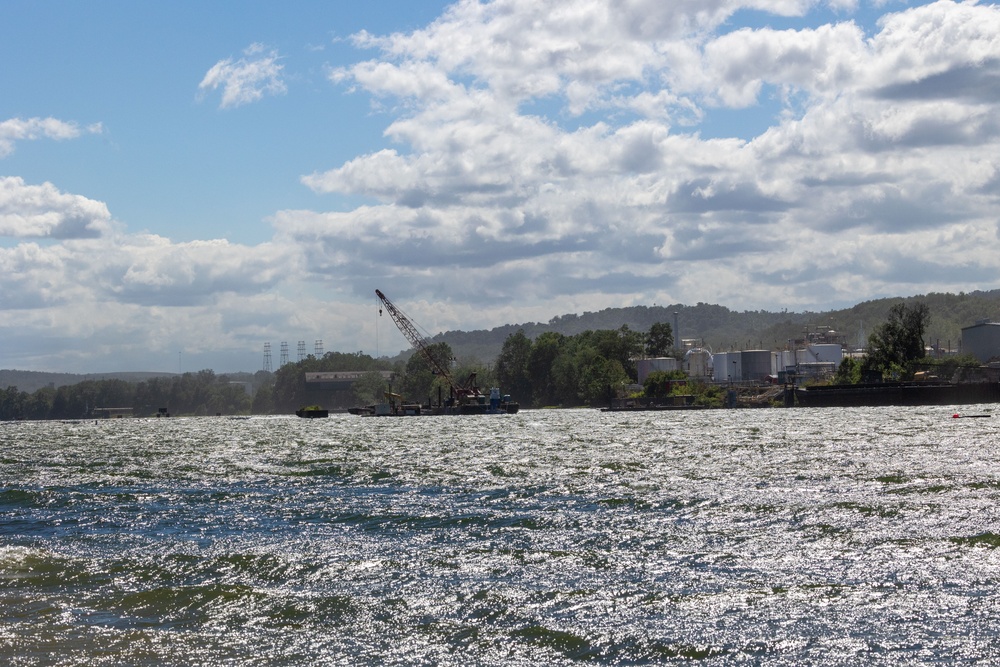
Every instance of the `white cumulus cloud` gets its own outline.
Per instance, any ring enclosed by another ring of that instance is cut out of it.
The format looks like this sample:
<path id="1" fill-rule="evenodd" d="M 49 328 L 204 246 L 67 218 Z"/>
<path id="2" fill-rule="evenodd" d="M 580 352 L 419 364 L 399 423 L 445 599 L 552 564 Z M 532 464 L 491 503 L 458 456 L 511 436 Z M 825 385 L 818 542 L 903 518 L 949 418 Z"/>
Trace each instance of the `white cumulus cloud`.
<path id="1" fill-rule="evenodd" d="M 49 238 L 58 239 L 91 238 L 106 234 L 111 228 L 111 216 L 106 204 L 78 195 L 63 193 L 50 183 L 36 185 L 26 184 L 21 177 L 0 177 L 0 236 L 19 238 Z"/>
<path id="2" fill-rule="evenodd" d="M 0 335 L 27 350 L 51 329 L 67 351 L 100 344 L 123 353 L 247 345 L 279 340 L 280 331 L 326 331 L 327 349 L 370 349 L 378 334 L 368 312 L 375 286 L 400 303 L 429 331 L 487 326 L 630 304 L 715 302 L 738 308 L 830 308 L 880 296 L 995 288 L 1000 274 L 1000 240 L 996 215 L 1000 196 L 1000 7 L 976 2 L 874 3 L 886 13 L 877 23 L 862 24 L 855 0 L 568 0 L 557 4 L 522 0 L 459 0 L 428 26 L 407 33 L 354 35 L 354 45 L 375 50 L 355 63 L 330 69 L 329 81 L 346 94 L 367 96 L 384 124 L 382 142 L 348 156 L 302 167 L 301 183 L 315 195 L 341 197 L 337 203 L 276 211 L 271 241 L 251 246 L 220 238 L 178 242 L 156 233 L 127 234 L 114 223 L 105 203 L 12 176 L 0 178 L 0 233 L 16 243 L 0 246 L 0 298 L 7 308 Z M 220 89 L 223 109 L 285 92 L 285 72 L 277 52 L 255 44 L 239 58 L 217 62 L 200 84 L 202 94 Z M 10 154 L 20 140 L 76 137 L 83 129 L 51 119 L 0 122 L 0 156 Z M 767 27 L 774 16 L 796 28 Z"/>
<path id="3" fill-rule="evenodd" d="M 856 300 L 859 274 L 871 295 L 968 288 L 947 269 L 958 264 L 975 285 L 1000 267 L 989 253 L 965 254 L 956 239 L 970 233 L 999 252 L 991 211 L 1000 195 L 1000 95 L 1000 10 L 994 6 L 944 0 L 887 14 L 869 36 L 848 16 L 857 3 L 830 2 L 840 21 L 787 30 L 726 26 L 739 11 L 807 17 L 816 3 L 603 1 L 577 0 L 550 7 L 519 0 L 457 3 L 425 29 L 382 37 L 359 33 L 356 43 L 380 49 L 381 57 L 338 70 L 333 80 L 379 97 L 401 100 L 384 132 L 393 145 L 302 178 L 314 191 L 365 196 L 378 204 L 332 215 L 288 210 L 276 218 L 281 229 L 299 239 L 322 239 L 305 253 L 316 274 L 349 273 L 359 283 L 387 270 L 413 293 L 441 291 L 442 275 L 463 276 L 446 289 L 451 299 L 477 299 L 476 291 L 496 280 L 528 304 L 587 294 L 596 303 L 613 293 L 649 299 L 819 307 Z M 751 138 L 702 138 L 699 130 L 720 109 L 750 110 L 764 105 L 774 108 L 770 126 Z M 899 241 L 904 237 L 926 242 L 933 233 L 934 246 Z M 872 249 L 885 250 L 880 262 L 871 262 Z"/>

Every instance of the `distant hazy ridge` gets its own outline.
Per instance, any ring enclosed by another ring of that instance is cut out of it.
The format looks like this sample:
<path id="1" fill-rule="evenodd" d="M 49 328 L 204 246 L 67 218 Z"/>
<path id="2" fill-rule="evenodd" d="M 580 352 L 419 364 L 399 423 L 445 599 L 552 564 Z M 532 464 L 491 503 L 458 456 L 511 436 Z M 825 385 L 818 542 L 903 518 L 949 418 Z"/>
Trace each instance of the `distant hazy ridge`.
<path id="1" fill-rule="evenodd" d="M 673 326 L 676 312 L 681 339 L 697 339 L 714 351 L 761 348 L 770 349 L 782 347 L 791 339 L 801 338 L 804 331 L 824 327 L 831 327 L 845 336 L 850 347 L 860 346 L 872 328 L 884 320 L 889 309 L 894 303 L 920 301 L 930 308 L 931 318 L 925 341 L 955 348 L 960 345 L 961 329 L 983 319 L 1000 320 L 1000 290 L 957 294 L 934 293 L 906 298 L 888 298 L 863 302 L 847 309 L 823 312 L 733 311 L 723 306 L 700 303 L 696 305 L 638 306 L 557 316 L 547 323 L 510 324 L 488 330 L 446 332 L 433 336 L 432 341 L 446 341 L 459 359 L 473 358 L 489 362 L 496 357 L 507 337 L 521 329 L 532 339 L 549 330 L 572 336 L 587 330 L 617 329 L 624 325 L 635 331 L 645 332 L 656 322 L 668 322 Z M 22 370 L 0 370 L 0 389 L 12 386 L 29 393 L 50 385 L 58 387 L 90 380 L 117 379 L 132 382 L 174 374 L 149 372 L 74 374 L 38 372 Z M 250 374 L 261 369 L 245 369 Z M 400 356 L 409 356 L 405 350 Z"/>

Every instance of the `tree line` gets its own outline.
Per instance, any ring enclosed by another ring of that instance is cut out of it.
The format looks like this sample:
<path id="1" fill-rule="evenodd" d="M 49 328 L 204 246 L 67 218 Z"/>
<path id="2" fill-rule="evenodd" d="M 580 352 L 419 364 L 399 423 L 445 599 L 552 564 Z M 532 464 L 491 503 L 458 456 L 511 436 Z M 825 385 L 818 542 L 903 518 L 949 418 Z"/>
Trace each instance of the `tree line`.
<path id="1" fill-rule="evenodd" d="M 495 386 L 525 407 L 552 406 L 606 405 L 622 385 L 635 383 L 637 375 L 635 358 L 641 355 L 664 356 L 672 351 L 674 343 L 671 325 L 663 322 L 654 324 L 646 333 L 631 330 L 626 324 L 614 330 L 586 331 L 573 336 L 550 332 L 543 333 L 533 342 L 522 329 L 508 336 L 497 359 L 492 365 L 473 358 L 458 358 L 448 343 L 441 341 L 429 344 L 426 351 L 437 362 L 433 365 L 424 354 L 415 351 L 404 361 L 377 360 L 360 352 L 352 354 L 330 353 L 318 358 L 312 356 L 277 370 L 273 387 L 262 386 L 254 400 L 254 413 L 287 413 L 307 404 L 322 404 L 334 409 L 384 401 L 387 391 L 407 401 L 427 404 L 447 400 L 453 383 L 458 386 L 476 385 L 484 391 Z M 319 394 L 305 381 L 306 372 L 351 371 L 364 373 L 349 390 Z M 378 371 L 392 371 L 394 379 L 389 383 Z M 446 369 L 450 379 L 436 372 L 435 366 Z"/>
<path id="2" fill-rule="evenodd" d="M 12 386 L 0 391 L 0 420 L 25 419 L 75 419 L 100 417 L 112 413 L 130 414 L 141 417 L 155 416 L 163 410 L 170 413 L 190 415 L 248 414 L 252 406 L 252 388 L 248 383 L 232 381 L 228 375 L 216 375 L 211 369 L 171 377 L 153 378 L 139 382 L 129 382 L 119 379 L 93 380 L 57 387 L 46 387 L 29 394 Z M 254 383 L 267 379 L 255 377 Z"/>
<path id="3" fill-rule="evenodd" d="M 115 412 L 146 418 L 165 412 L 174 415 L 288 414 L 305 405 L 320 404 L 333 409 L 384 401 L 386 391 L 413 402 L 432 403 L 450 394 L 449 380 L 438 374 L 423 354 L 415 352 L 406 360 L 375 359 L 364 353 L 329 352 L 284 365 L 273 373 L 259 371 L 250 382 L 238 382 L 210 370 L 132 382 L 116 379 L 87 381 L 59 387 L 46 387 L 29 394 L 12 386 L 0 391 L 0 420 L 97 418 Z M 473 382 L 484 390 L 496 385 L 525 407 L 553 405 L 573 406 L 608 402 L 616 388 L 637 378 L 634 358 L 643 352 L 657 356 L 668 353 L 674 344 L 670 325 L 662 322 L 643 334 L 623 326 L 616 330 L 590 331 L 571 336 L 549 332 L 532 341 L 521 330 L 509 336 L 495 364 L 456 358 L 447 342 L 429 344 L 428 351 L 459 386 Z M 304 381 L 308 372 L 353 371 L 363 374 L 348 390 L 319 392 Z M 393 381 L 387 381 L 380 371 L 392 371 Z"/>
<path id="4" fill-rule="evenodd" d="M 375 359 L 366 354 L 331 352 L 284 365 L 274 373 L 257 372 L 251 382 L 238 382 L 210 370 L 132 382 L 117 379 L 90 380 L 66 386 L 42 388 L 30 394 L 12 387 L 0 391 L 0 419 L 77 419 L 106 415 L 102 408 L 123 408 L 136 417 L 149 417 L 164 411 L 178 415 L 251 414 L 288 414 L 305 405 L 320 404 L 333 409 L 380 402 L 388 391 L 412 402 L 431 403 L 449 396 L 450 384 L 421 353 L 415 352 L 406 360 Z M 642 333 L 622 324 L 618 329 L 589 330 L 573 335 L 545 331 L 532 341 L 522 329 L 508 335 L 493 365 L 474 359 L 457 359 L 447 342 L 430 343 L 428 351 L 458 386 L 474 382 L 483 389 L 498 386 L 524 407 L 606 405 L 617 396 L 623 386 L 637 382 L 636 358 L 676 355 L 671 325 L 660 321 Z M 844 358 L 834 381 L 852 383 L 912 378 L 918 369 L 927 367 L 923 343 L 931 312 L 924 303 L 901 303 L 891 307 L 886 321 L 876 327 L 869 337 L 868 352 L 862 359 Z M 644 397 L 658 397 L 681 391 L 705 394 L 705 400 L 713 404 L 721 400 L 709 387 L 676 387 L 683 373 L 653 373 L 645 380 Z M 349 390 L 319 392 L 305 381 L 306 372 L 352 371 L 363 373 Z M 946 364 L 974 364 L 974 360 L 950 360 Z M 380 371 L 392 371 L 393 381 L 387 381 Z"/>
<path id="5" fill-rule="evenodd" d="M 670 355 L 674 344 L 672 328 L 667 322 L 654 323 L 646 333 L 632 330 L 626 325 L 610 330 L 589 330 L 572 336 L 546 331 L 532 341 L 520 330 L 507 338 L 496 361 L 496 377 L 500 386 L 516 400 L 528 407 L 608 404 L 623 385 L 635 383 L 637 379 L 636 358 L 642 355 L 656 357 Z"/>

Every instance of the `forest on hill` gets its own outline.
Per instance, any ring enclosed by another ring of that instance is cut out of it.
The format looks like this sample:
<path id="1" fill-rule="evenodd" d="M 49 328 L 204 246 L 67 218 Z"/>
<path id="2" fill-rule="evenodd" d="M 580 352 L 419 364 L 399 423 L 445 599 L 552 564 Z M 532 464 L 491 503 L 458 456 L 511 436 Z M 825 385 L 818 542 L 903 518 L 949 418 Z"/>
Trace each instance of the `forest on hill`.
<path id="1" fill-rule="evenodd" d="M 829 328 L 842 334 L 850 347 L 862 347 L 874 327 L 885 321 L 891 307 L 899 303 L 911 304 L 921 302 L 929 307 L 930 319 L 925 338 L 927 345 L 939 343 L 942 348 L 958 349 L 961 337 L 961 329 L 983 319 L 1000 319 L 1000 289 L 957 294 L 933 293 L 904 298 L 898 297 L 866 301 L 846 309 L 817 312 L 734 311 L 723 306 L 710 304 L 624 307 L 555 317 L 547 323 L 509 324 L 489 330 L 443 332 L 433 337 L 431 342 L 447 342 L 459 359 L 493 360 L 497 357 L 507 337 L 521 330 L 532 340 L 546 332 L 574 335 L 590 330 L 617 329 L 624 325 L 635 331 L 647 331 L 654 323 L 665 322 L 672 326 L 677 312 L 678 330 L 673 333 L 677 339 L 696 339 L 714 352 L 738 349 L 774 349 L 784 347 L 789 340 L 800 339 L 806 331 Z"/>
<path id="2" fill-rule="evenodd" d="M 910 336 L 905 360 L 884 359 L 881 372 L 922 356 L 922 343 L 958 347 L 962 327 L 996 317 L 1000 308 L 1000 291 L 957 295 L 933 294 L 907 299 L 885 299 L 862 303 L 846 310 L 817 313 L 738 312 L 712 305 L 620 308 L 555 318 L 546 324 L 511 325 L 481 332 L 447 332 L 431 340 L 435 358 L 459 380 L 477 376 L 481 386 L 503 386 L 527 406 L 599 405 L 610 400 L 613 388 L 637 381 L 635 360 L 639 355 L 662 356 L 674 347 L 673 316 L 676 311 L 682 338 L 693 338 L 717 352 L 730 349 L 777 348 L 813 329 L 826 328 L 845 332 L 856 322 L 860 344 L 863 330 L 890 343 L 875 348 L 894 349 L 891 322 L 905 322 L 907 312 L 920 313 L 919 325 Z M 430 400 L 449 385 L 422 356 L 409 350 L 393 358 L 375 359 L 363 353 L 330 352 L 281 366 L 276 372 L 239 373 L 216 376 L 212 370 L 157 377 L 136 372 L 131 378 L 91 376 L 2 371 L 0 380 L 28 379 L 40 388 L 0 387 L 0 419 L 75 419 L 102 416 L 112 407 L 132 416 L 149 416 L 167 411 L 180 415 L 245 414 L 287 414 L 304 405 L 317 404 L 344 408 L 379 400 L 387 388 L 415 400 Z M 363 381 L 335 391 L 305 382 L 308 372 L 353 371 L 364 373 Z M 864 360 L 858 368 L 844 371 L 858 376 L 865 373 Z M 395 373 L 390 386 L 378 371 Z"/>
<path id="3" fill-rule="evenodd" d="M 156 378 L 174 377 L 174 373 L 150 372 L 123 372 L 80 374 L 45 372 L 22 370 L 0 369 L 0 389 L 15 387 L 21 391 L 32 393 L 45 388 L 56 388 L 91 381 L 118 380 L 130 383 L 137 383 Z"/>
<path id="4" fill-rule="evenodd" d="M 432 336 L 431 343 L 446 342 L 460 362 L 493 364 L 508 337 L 522 330 L 531 341 L 548 331 L 573 337 L 586 331 L 617 330 L 624 325 L 633 331 L 644 332 L 657 323 L 664 322 L 673 326 L 675 312 L 679 326 L 674 338 L 695 339 L 715 352 L 733 349 L 781 348 L 791 339 L 801 339 L 805 331 L 828 327 L 840 332 L 851 347 L 862 345 L 871 331 L 885 320 L 891 307 L 899 303 L 912 304 L 920 301 L 928 306 L 930 317 L 925 339 L 927 345 L 940 343 L 941 347 L 957 349 L 960 343 L 961 329 L 983 319 L 1000 320 L 1000 289 L 956 294 L 934 293 L 905 298 L 887 298 L 862 302 L 850 308 L 823 312 L 753 311 L 735 311 L 723 306 L 711 304 L 624 307 L 557 316 L 545 323 L 508 324 L 490 330 L 450 331 Z M 0 370 L 0 389 L 12 387 L 29 394 L 44 388 L 54 388 L 90 381 L 115 379 L 135 383 L 158 378 L 172 378 L 170 373 L 111 373 L 79 374 L 51 373 L 22 370 Z M 247 373 L 228 373 L 231 381 L 250 382 L 257 369 L 247 369 Z M 408 360 L 413 350 L 407 350 L 386 361 L 391 362 Z"/>

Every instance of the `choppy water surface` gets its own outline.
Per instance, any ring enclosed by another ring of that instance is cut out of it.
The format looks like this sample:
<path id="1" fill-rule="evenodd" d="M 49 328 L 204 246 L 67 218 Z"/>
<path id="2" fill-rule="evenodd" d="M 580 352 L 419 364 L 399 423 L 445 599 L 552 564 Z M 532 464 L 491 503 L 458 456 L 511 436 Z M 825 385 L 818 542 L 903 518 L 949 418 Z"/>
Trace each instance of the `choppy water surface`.
<path id="1" fill-rule="evenodd" d="M 971 664 L 1000 658 L 1000 470 L 997 465 L 1000 419 L 952 419 L 950 408 L 780 410 L 607 414 L 591 411 L 539 411 L 499 417 L 174 419 L 0 424 L 0 663 L 15 665 L 569 664 L 579 662 L 606 664 Z"/>

